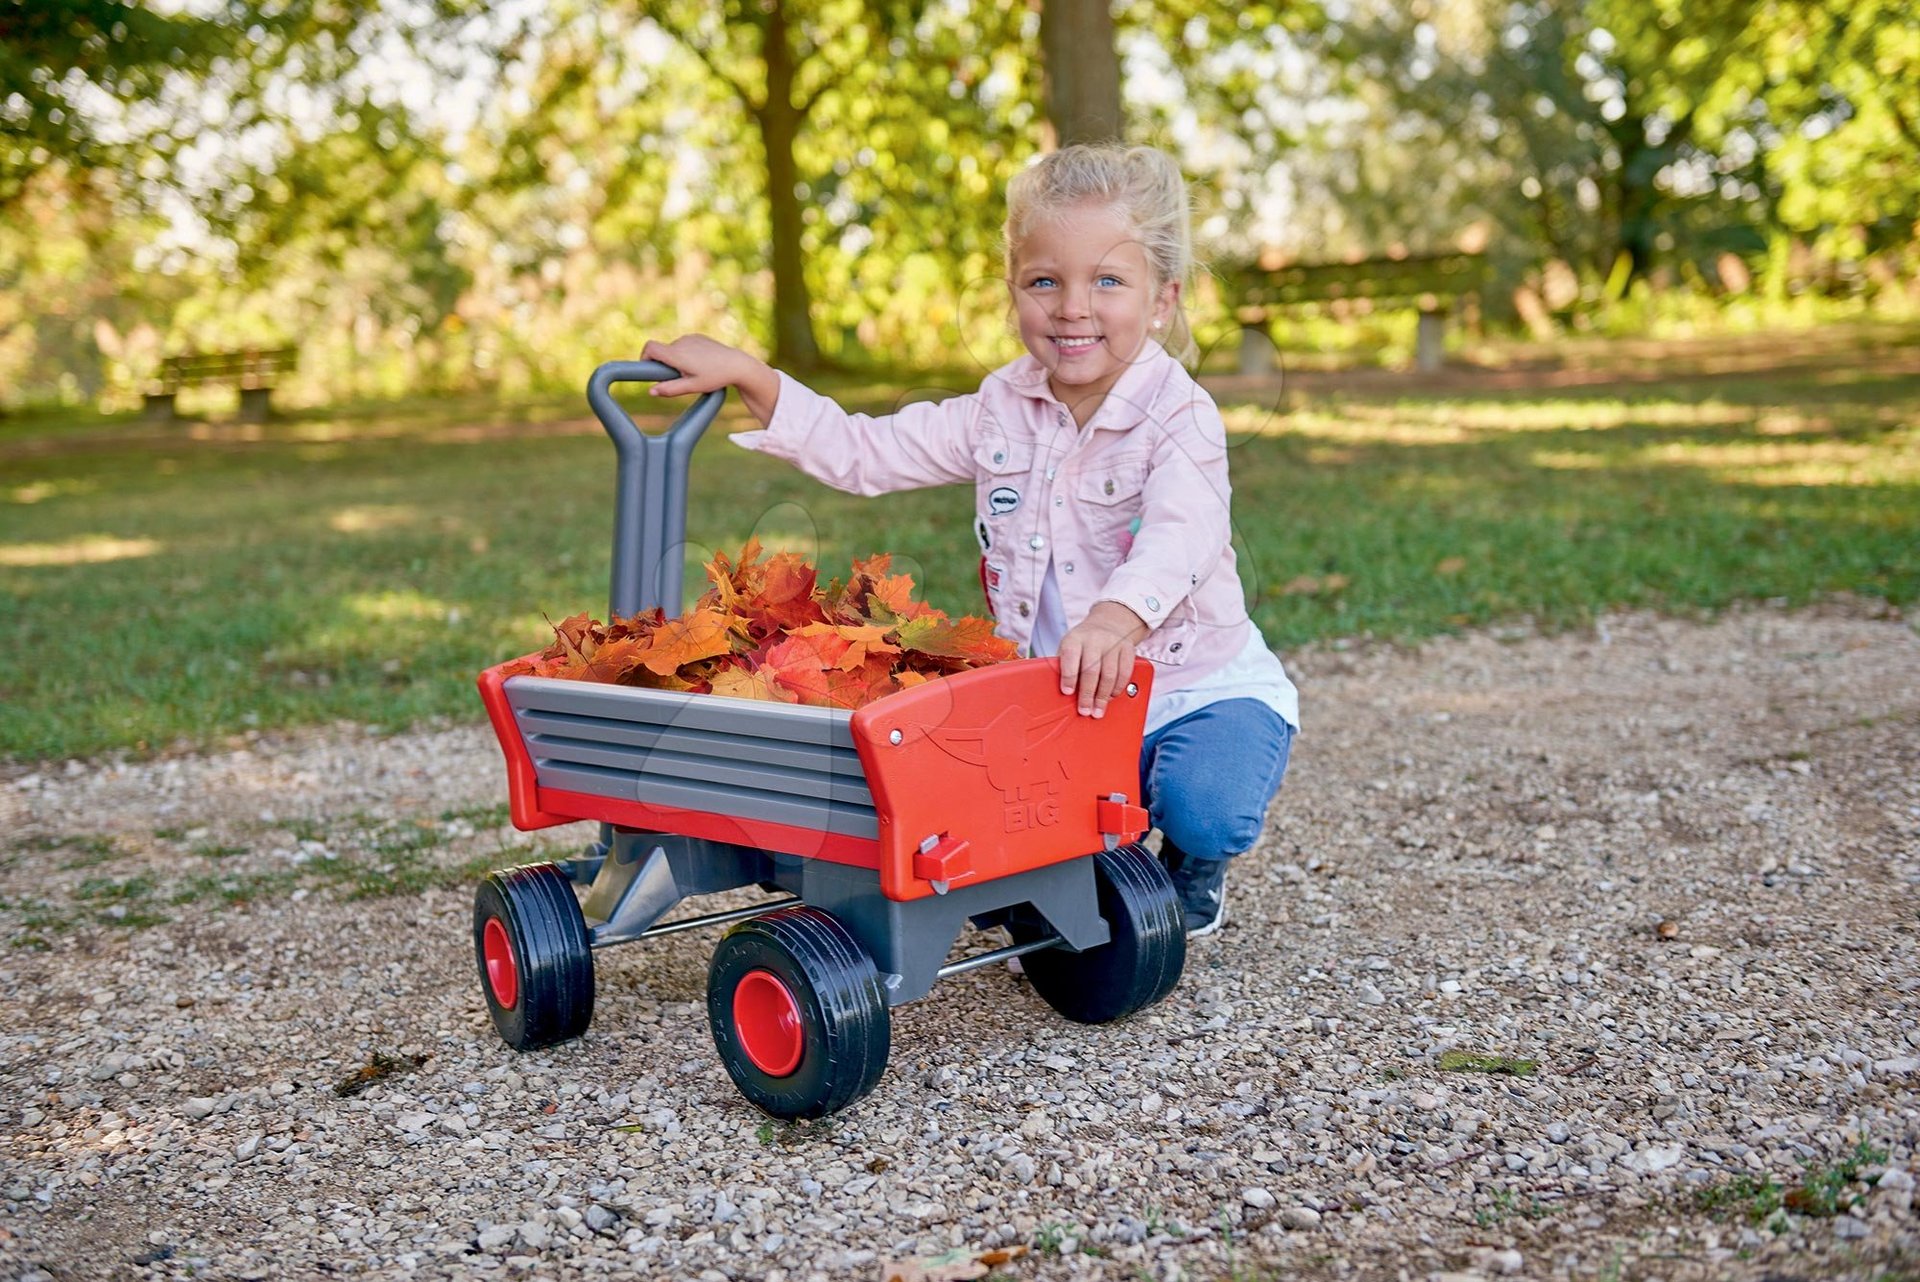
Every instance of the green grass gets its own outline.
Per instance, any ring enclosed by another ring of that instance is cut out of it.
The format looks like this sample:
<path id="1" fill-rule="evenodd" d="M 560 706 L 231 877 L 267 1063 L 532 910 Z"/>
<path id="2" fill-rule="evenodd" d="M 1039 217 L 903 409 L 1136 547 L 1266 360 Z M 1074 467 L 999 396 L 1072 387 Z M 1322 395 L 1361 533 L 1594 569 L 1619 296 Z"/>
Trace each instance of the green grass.
<path id="1" fill-rule="evenodd" d="M 1832 1162 L 1806 1161 L 1798 1184 L 1782 1185 L 1768 1176 L 1736 1175 L 1697 1191 L 1693 1197 L 1694 1206 L 1717 1219 L 1738 1219 L 1779 1232 L 1790 1226 L 1789 1214 L 1823 1218 L 1844 1214 L 1865 1196 L 1856 1190 L 1866 1168 L 1886 1163 L 1888 1152 L 1862 1137 L 1851 1152 Z"/>
<path id="2" fill-rule="evenodd" d="M 1474 1072 L 1499 1075 L 1530 1076 L 1536 1072 L 1538 1064 L 1536 1060 L 1478 1053 L 1460 1050 L 1447 1050 L 1438 1057 L 1437 1066 L 1444 1071 Z"/>
<path id="3" fill-rule="evenodd" d="M 213 742 L 236 731 L 346 719 L 388 728 L 434 718 L 479 719 L 472 678 L 480 668 L 545 643 L 543 617 L 605 608 L 612 515 L 612 450 L 583 411 L 555 401 L 514 416 L 467 407 L 380 415 L 363 409 L 278 422 L 250 441 L 217 424 L 211 433 L 53 422 L 0 434 L 0 639 L 15 660 L 0 672 L 0 756 L 30 759 Z M 1385 379 L 1340 394 L 1295 392 L 1284 414 L 1222 398 L 1233 436 L 1236 542 L 1254 614 L 1276 647 L 1359 633 L 1404 640 L 1525 617 L 1537 628 L 1571 627 L 1623 606 L 1697 612 L 1752 598 L 1798 602 L 1846 591 L 1906 604 L 1920 593 L 1920 371 L 1879 333 L 1873 346 L 1830 342 L 1821 362 L 1795 361 L 1783 342 L 1779 371 L 1728 376 L 1688 366 L 1684 349 L 1648 377 L 1626 370 L 1564 389 L 1479 387 L 1461 377 L 1404 397 Z M 980 611 L 968 494 L 944 489 L 865 500 L 828 491 L 785 466 L 728 446 L 719 428 L 695 452 L 687 583 L 700 586 L 699 562 L 753 534 L 834 567 L 885 549 L 943 609 Z M 898 395 L 889 386 L 848 398 L 881 409 Z"/>

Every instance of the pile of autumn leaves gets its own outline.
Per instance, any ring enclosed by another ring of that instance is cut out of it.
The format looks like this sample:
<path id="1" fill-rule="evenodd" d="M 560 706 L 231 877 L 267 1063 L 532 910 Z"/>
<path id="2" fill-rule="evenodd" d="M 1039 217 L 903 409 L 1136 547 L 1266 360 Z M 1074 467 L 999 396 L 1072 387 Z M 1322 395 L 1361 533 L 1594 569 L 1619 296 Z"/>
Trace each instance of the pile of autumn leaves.
<path id="1" fill-rule="evenodd" d="M 884 554 L 854 562 L 849 578 L 820 585 L 816 569 L 797 553 L 777 553 L 763 561 L 758 540 L 750 540 L 734 562 L 721 553 L 705 567 L 712 586 L 683 616 L 668 620 L 659 608 L 603 624 L 582 612 L 555 626 L 555 642 L 539 654 L 507 665 L 503 675 L 534 675 L 850 709 L 934 678 L 1014 657 L 1014 645 L 994 635 L 990 619 L 952 617 L 913 597 L 911 576 L 889 574 L 890 557 Z"/>

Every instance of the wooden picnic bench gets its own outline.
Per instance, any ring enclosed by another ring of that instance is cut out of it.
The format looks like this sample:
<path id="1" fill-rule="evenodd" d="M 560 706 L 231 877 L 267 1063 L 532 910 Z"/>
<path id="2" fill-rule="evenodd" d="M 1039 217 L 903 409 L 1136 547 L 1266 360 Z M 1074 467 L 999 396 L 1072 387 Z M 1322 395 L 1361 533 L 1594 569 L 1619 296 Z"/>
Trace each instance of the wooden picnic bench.
<path id="1" fill-rule="evenodd" d="M 1261 373 L 1270 370 L 1274 345 L 1269 327 L 1276 316 L 1304 307 L 1335 309 L 1363 300 L 1375 305 L 1409 305 L 1419 308 L 1415 366 L 1421 371 L 1439 370 L 1443 360 L 1445 316 L 1461 298 L 1478 292 L 1490 277 L 1486 257 L 1476 252 L 1267 267 L 1256 264 L 1225 268 L 1219 273 L 1242 327 L 1240 365 L 1242 373 Z"/>
<path id="2" fill-rule="evenodd" d="M 175 398 L 181 387 L 224 384 L 236 387 L 240 395 L 239 418 L 246 422 L 264 422 L 270 414 L 270 395 L 276 381 L 297 366 L 297 348 L 282 348 L 184 354 L 164 358 L 157 378 L 145 396 L 147 417 L 159 421 L 171 421 L 175 415 Z"/>

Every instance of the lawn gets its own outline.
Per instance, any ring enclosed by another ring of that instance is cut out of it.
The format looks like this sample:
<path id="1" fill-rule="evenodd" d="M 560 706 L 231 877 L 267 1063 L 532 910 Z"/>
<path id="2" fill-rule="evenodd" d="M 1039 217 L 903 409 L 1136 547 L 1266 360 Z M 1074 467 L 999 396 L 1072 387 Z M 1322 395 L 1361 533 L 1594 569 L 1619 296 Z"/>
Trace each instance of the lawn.
<path id="1" fill-rule="evenodd" d="M 240 729 L 344 719 L 397 727 L 424 718 L 478 719 L 473 672 L 544 642 L 547 617 L 605 608 L 611 531 L 612 450 L 582 407 L 553 402 L 513 412 L 463 405 L 425 413 L 298 415 L 251 432 L 215 421 L 154 431 L 123 423 L 13 423 L 0 432 L 0 638 L 14 659 L 0 675 L 0 755 L 31 759 L 212 741 Z M 1221 392 L 1232 437 L 1238 549 L 1254 615 L 1276 647 L 1360 633 L 1405 640 L 1457 628 L 1524 620 L 1539 628 L 1577 626 L 1612 608 L 1705 611 L 1745 599 L 1803 600 L 1848 591 L 1904 605 L 1920 597 L 1920 331 L 1880 328 L 1749 343 L 1730 364 L 1723 348 L 1585 350 L 1578 365 L 1422 380 L 1315 376 L 1287 388 Z M 701 585 L 698 563 L 752 534 L 832 566 L 888 549 L 938 606 L 962 613 L 980 609 L 967 495 L 944 490 L 866 500 L 836 494 L 723 440 L 728 419 L 695 452 L 690 510 L 689 590 Z M 893 403 L 898 387 L 845 392 L 862 409 Z"/>

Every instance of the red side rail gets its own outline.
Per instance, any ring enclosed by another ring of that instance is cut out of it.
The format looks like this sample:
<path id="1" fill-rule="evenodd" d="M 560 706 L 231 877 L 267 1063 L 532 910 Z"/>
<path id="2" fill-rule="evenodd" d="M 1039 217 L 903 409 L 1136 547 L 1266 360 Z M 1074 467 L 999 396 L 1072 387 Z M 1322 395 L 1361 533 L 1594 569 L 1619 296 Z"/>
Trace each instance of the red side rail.
<path id="1" fill-rule="evenodd" d="M 511 660 L 480 672 L 478 688 L 506 762 L 511 822 L 517 829 L 528 831 L 573 822 L 589 816 L 550 813 L 541 806 L 534 767 L 505 695 L 503 669 L 522 660 Z"/>

